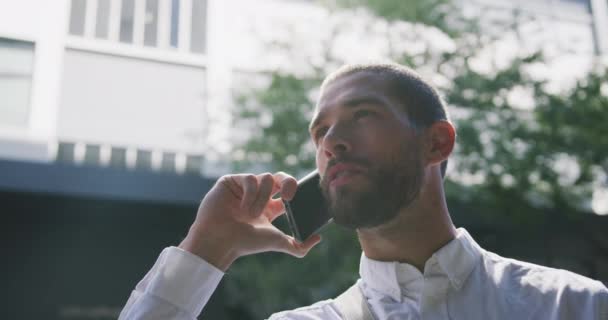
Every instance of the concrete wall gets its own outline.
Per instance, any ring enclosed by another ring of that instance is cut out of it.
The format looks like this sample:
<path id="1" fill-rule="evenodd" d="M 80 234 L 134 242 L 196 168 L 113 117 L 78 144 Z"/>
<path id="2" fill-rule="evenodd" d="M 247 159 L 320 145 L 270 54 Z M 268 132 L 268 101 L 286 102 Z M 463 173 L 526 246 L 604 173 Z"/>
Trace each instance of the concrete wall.
<path id="1" fill-rule="evenodd" d="M 58 138 L 63 141 L 81 141 L 87 143 L 103 143 L 115 145 L 186 152 L 200 151 L 202 135 L 206 120 L 204 111 L 206 94 L 206 71 L 203 67 L 188 66 L 149 60 L 136 59 L 99 53 L 74 50 L 66 50 L 58 122 Z"/>

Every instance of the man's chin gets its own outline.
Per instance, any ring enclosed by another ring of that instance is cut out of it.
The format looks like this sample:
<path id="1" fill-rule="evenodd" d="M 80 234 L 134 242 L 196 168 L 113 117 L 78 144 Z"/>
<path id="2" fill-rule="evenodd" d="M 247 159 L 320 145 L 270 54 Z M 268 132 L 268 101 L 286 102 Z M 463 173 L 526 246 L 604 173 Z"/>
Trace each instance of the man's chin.
<path id="1" fill-rule="evenodd" d="M 357 213 L 361 214 L 361 212 L 353 211 L 340 211 L 332 213 L 334 223 L 343 227 L 353 230 L 364 228 L 369 228 L 374 227 L 378 225 L 378 221 L 369 221 L 369 217 L 365 215 L 359 216 Z"/>
<path id="2" fill-rule="evenodd" d="M 366 188 L 362 188 L 361 186 L 349 185 L 344 185 L 334 188 L 330 188 L 329 194 L 331 203 L 337 207 L 343 208 L 358 202 L 365 194 L 370 191 Z"/>
<path id="3" fill-rule="evenodd" d="M 366 175 L 361 174 L 355 177 L 347 183 L 336 185 L 325 186 L 324 192 L 329 201 L 330 213 L 334 220 L 334 223 L 353 230 L 368 225 L 369 214 L 374 211 L 380 196 L 377 192 L 378 188 Z"/>
<path id="4" fill-rule="evenodd" d="M 364 220 L 369 219 L 368 215 L 373 211 L 371 208 L 369 203 L 365 204 L 361 203 L 361 199 L 365 196 L 365 193 L 360 192 L 347 188 L 337 190 L 332 195 L 330 206 L 330 215 L 334 218 L 334 223 L 352 229 L 356 229 L 367 224 Z"/>
<path id="5" fill-rule="evenodd" d="M 330 208 L 330 215 L 334 218 L 334 223 L 350 229 L 371 228 L 379 226 L 393 219 L 398 212 L 398 206 L 390 201 L 387 202 L 382 192 L 378 190 L 367 190 L 363 191 L 344 188 L 337 190 L 331 194 Z"/>

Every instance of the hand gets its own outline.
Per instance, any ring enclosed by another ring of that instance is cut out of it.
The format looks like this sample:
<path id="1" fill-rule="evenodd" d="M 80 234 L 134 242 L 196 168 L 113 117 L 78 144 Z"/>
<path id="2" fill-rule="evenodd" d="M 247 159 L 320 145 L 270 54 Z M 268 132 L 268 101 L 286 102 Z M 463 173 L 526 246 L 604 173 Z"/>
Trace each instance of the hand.
<path id="1" fill-rule="evenodd" d="M 266 174 L 257 175 L 248 174 L 228 175 L 221 177 L 203 199 L 198 209 L 197 216 L 186 237 L 179 247 L 195 254 L 224 271 L 239 257 L 246 255 L 269 251 L 275 251 L 287 253 L 297 257 L 304 257 L 312 247 L 320 242 L 320 237 L 316 235 L 312 236 L 303 243 L 299 243 L 293 238 L 285 234 L 270 223 L 285 212 L 283 202 L 279 199 L 271 199 L 271 196 L 279 191 L 283 199 L 290 200 L 293 196 L 297 188 L 297 181 L 292 177 L 284 173 Z"/>

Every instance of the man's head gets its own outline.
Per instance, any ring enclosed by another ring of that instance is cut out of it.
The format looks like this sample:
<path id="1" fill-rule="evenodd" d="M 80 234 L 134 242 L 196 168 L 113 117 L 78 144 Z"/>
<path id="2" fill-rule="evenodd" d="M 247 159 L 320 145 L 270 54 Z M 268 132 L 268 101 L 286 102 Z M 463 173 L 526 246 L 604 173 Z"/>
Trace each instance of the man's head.
<path id="1" fill-rule="evenodd" d="M 445 173 L 447 158 L 454 145 L 454 128 L 449 124 L 445 107 L 434 88 L 409 69 L 398 65 L 386 64 L 352 65 L 343 67 L 328 76 L 322 84 L 320 96 L 310 130 L 317 149 L 317 166 L 322 176 L 322 188 L 330 204 L 330 208 L 336 222 L 353 228 L 372 227 L 383 224 L 393 219 L 401 209 L 411 204 L 418 196 L 425 182 L 425 172 L 438 169 L 442 177 Z"/>

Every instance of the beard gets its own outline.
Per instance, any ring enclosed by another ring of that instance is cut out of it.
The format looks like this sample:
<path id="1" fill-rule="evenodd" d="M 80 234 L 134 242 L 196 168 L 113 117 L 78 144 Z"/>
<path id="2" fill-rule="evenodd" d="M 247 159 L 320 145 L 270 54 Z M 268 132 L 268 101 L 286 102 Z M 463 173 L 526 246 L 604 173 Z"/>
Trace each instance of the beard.
<path id="1" fill-rule="evenodd" d="M 419 155 L 418 148 L 413 149 L 410 142 L 409 151 L 402 145 L 390 158 L 386 165 L 374 165 L 365 159 L 349 157 L 344 157 L 330 161 L 328 168 L 340 162 L 356 164 L 369 169 L 359 174 L 363 176 L 356 179 L 365 179 L 367 183 L 359 183 L 360 188 L 348 184 L 339 186 L 331 190 L 325 174 L 320 182 L 322 191 L 328 205 L 328 210 L 335 223 L 352 229 L 377 227 L 394 219 L 399 213 L 400 209 L 407 207 L 416 199 L 421 189 L 424 173 Z"/>

